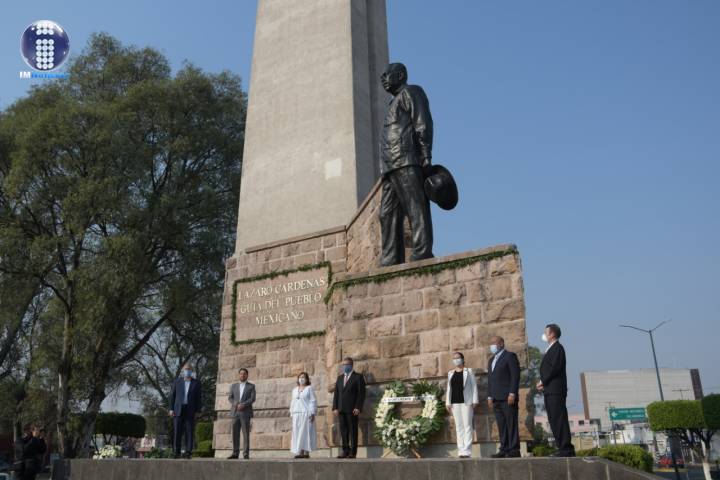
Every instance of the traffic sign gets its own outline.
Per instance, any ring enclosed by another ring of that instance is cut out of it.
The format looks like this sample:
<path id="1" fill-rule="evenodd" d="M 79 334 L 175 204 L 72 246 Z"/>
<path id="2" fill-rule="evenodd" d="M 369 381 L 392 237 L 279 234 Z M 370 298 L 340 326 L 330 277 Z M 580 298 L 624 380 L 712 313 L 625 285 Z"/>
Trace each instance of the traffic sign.
<path id="1" fill-rule="evenodd" d="M 609 408 L 609 416 L 612 421 L 621 420 L 647 420 L 645 408 L 640 407 L 638 408 Z"/>

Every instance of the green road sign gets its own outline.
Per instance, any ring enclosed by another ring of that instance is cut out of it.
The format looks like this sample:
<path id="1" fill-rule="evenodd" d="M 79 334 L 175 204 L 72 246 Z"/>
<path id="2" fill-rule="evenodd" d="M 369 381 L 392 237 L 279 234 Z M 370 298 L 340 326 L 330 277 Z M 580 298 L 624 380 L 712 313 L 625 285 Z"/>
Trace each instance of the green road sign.
<path id="1" fill-rule="evenodd" d="M 612 421 L 621 420 L 646 420 L 646 415 L 645 408 L 610 408 L 608 413 L 610 418 Z"/>

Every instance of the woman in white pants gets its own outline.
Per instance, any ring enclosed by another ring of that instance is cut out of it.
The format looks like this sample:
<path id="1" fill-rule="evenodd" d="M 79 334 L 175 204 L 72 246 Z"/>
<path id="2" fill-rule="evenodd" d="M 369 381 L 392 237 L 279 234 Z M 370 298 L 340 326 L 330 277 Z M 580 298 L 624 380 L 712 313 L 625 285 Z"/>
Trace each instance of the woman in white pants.
<path id="1" fill-rule="evenodd" d="M 309 458 L 309 452 L 316 450 L 316 437 L 315 416 L 317 412 L 317 401 L 307 373 L 303 372 L 298 376 L 297 385 L 293 390 L 290 411 L 292 419 L 292 433 L 291 450 L 295 455 L 295 459 L 304 458 Z"/>
<path id="2" fill-rule="evenodd" d="M 448 372 L 448 383 L 446 391 L 446 408 L 454 417 L 459 458 L 470 458 L 472 446 L 474 425 L 473 420 L 473 412 L 479 401 L 476 380 L 472 370 L 465 367 L 463 354 L 455 351 L 453 358 L 454 369 Z"/>

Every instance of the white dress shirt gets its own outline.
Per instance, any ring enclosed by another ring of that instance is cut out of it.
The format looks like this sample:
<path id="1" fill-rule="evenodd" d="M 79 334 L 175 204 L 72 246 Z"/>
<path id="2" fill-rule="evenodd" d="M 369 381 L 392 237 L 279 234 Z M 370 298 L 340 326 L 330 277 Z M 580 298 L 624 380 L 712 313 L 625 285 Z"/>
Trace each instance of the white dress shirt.
<path id="1" fill-rule="evenodd" d="M 185 379 L 184 384 L 184 398 L 183 403 L 185 406 L 188 402 L 188 396 L 189 388 L 191 383 L 191 379 Z"/>
<path id="2" fill-rule="evenodd" d="M 491 365 L 491 371 L 495 371 L 494 370 L 496 363 L 504 351 L 504 349 L 500 349 L 495 355 L 493 361 Z"/>
<path id="3" fill-rule="evenodd" d="M 241 401 L 246 383 L 247 382 L 240 382 L 239 385 L 239 393 L 238 404 Z"/>

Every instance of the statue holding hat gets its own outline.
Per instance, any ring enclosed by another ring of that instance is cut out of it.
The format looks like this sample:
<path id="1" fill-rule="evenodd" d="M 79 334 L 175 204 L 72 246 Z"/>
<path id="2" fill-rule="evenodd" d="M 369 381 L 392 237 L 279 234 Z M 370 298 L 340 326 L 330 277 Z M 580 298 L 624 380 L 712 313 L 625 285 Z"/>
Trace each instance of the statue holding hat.
<path id="1" fill-rule="evenodd" d="M 454 208 L 458 200 L 457 188 L 451 174 L 445 167 L 431 164 L 432 156 L 433 123 L 426 94 L 420 86 L 407 84 L 407 69 L 402 63 L 391 63 L 381 77 L 383 88 L 393 96 L 387 107 L 380 147 L 380 167 L 382 178 L 382 198 L 379 212 L 382 238 L 381 266 L 405 263 L 404 218 L 408 218 L 412 233 L 412 240 L 410 261 L 432 258 L 433 235 L 430 208 L 430 200 L 447 210 Z"/>

